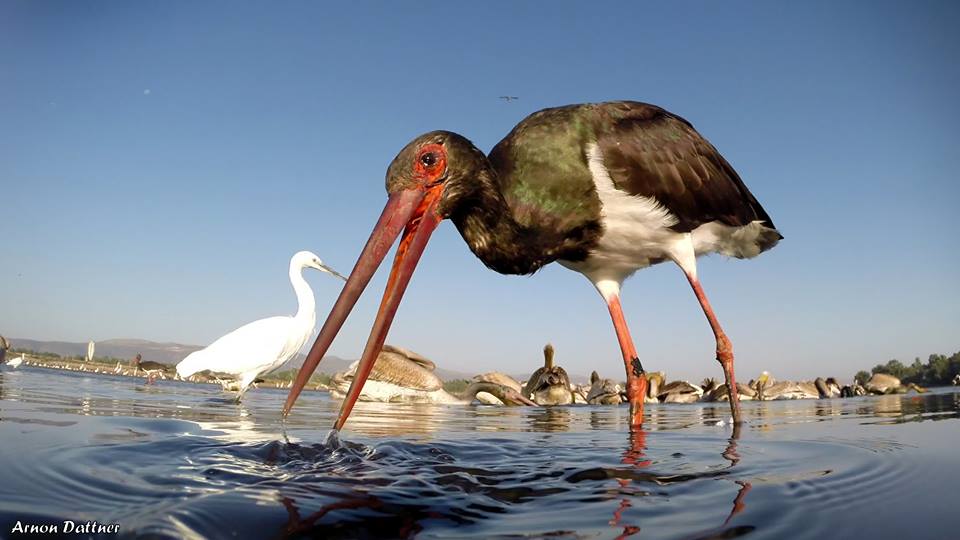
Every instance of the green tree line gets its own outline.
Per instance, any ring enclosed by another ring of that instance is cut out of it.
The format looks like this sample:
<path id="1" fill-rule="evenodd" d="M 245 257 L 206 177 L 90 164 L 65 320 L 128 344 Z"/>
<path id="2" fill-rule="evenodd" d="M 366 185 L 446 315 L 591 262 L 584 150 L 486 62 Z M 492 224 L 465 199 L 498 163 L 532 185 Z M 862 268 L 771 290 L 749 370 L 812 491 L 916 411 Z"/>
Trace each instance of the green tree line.
<path id="1" fill-rule="evenodd" d="M 873 374 L 880 373 L 888 374 L 897 377 L 904 383 L 913 383 L 924 386 L 950 385 L 955 377 L 960 373 L 960 351 L 949 357 L 942 354 L 931 354 L 925 365 L 919 358 L 915 358 L 912 364 L 906 365 L 897 359 L 893 359 L 884 364 L 879 364 L 873 367 L 870 373 L 863 371 L 859 371 L 854 378 L 862 384 Z"/>

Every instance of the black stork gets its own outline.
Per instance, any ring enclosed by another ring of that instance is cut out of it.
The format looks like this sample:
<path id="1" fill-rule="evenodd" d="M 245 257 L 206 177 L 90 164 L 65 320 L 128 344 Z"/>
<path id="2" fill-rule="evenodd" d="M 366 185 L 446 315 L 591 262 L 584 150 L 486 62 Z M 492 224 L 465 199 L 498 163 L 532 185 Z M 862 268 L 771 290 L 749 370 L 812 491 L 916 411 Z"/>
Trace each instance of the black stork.
<path id="1" fill-rule="evenodd" d="M 142 371 L 147 375 L 147 380 L 146 384 L 152 384 L 158 374 L 166 373 L 169 368 L 166 364 L 150 361 L 142 361 L 142 356 L 138 353 L 134 359 L 135 375 Z"/>
<path id="2" fill-rule="evenodd" d="M 641 426 L 647 381 L 622 311 L 619 297 L 622 282 L 640 268 L 670 260 L 682 268 L 715 334 L 717 359 L 724 370 L 734 422 L 741 420 L 735 382 L 733 350 L 710 305 L 697 276 L 695 257 L 716 252 L 735 258 L 752 258 L 776 245 L 782 236 L 730 164 L 684 119 L 652 104 L 625 101 L 565 106 L 538 111 L 523 120 L 486 156 L 461 134 L 436 130 L 413 139 L 392 161 L 386 175 L 388 203 L 296 378 L 282 411 L 286 416 L 398 234 L 403 233 L 379 309 L 353 381 L 333 428 L 339 431 L 346 421 L 381 348 L 407 284 L 434 228 L 444 219 L 451 219 L 474 254 L 488 267 L 502 274 L 530 274 L 555 261 L 588 277 L 607 303 L 623 356 L 631 406 L 631 426 Z"/>

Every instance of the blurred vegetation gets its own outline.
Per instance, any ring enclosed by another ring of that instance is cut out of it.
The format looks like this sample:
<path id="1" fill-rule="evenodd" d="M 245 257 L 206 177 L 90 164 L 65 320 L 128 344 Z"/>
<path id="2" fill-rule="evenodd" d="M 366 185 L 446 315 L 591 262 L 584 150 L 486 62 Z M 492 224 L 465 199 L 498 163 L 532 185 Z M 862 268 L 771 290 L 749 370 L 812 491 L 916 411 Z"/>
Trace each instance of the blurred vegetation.
<path id="1" fill-rule="evenodd" d="M 297 368 L 276 372 L 262 376 L 266 381 L 270 381 L 282 383 L 287 383 L 295 380 L 299 369 Z M 332 377 L 326 373 L 320 372 L 315 372 L 308 381 L 307 386 L 314 387 L 319 384 L 329 387 L 332 383 Z"/>
<path id="2" fill-rule="evenodd" d="M 897 377 L 904 383 L 913 383 L 923 386 L 931 386 L 950 385 L 955 377 L 960 373 L 960 351 L 949 357 L 942 354 L 930 354 L 925 365 L 918 357 L 908 366 L 896 359 L 891 360 L 884 364 L 878 364 L 872 368 L 871 373 L 883 373 Z M 866 372 L 862 371 L 857 374 L 858 381 L 861 375 L 868 378 L 869 376 Z"/>

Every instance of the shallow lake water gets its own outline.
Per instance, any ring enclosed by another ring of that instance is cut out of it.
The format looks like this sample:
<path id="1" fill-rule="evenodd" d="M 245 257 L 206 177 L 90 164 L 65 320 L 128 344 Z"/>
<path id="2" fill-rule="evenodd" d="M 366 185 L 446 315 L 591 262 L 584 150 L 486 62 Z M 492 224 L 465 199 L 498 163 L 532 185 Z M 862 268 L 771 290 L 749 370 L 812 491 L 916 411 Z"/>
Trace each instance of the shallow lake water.
<path id="1" fill-rule="evenodd" d="M 278 420 L 286 390 L 252 390 L 238 406 L 215 386 L 161 381 L 147 387 L 142 379 L 29 368 L 3 369 L 0 379 L 0 538 L 15 538 L 17 525 L 57 525 L 64 534 L 64 520 L 118 525 L 120 537 L 223 538 L 321 537 L 326 538 L 785 538 L 957 538 L 960 479 L 960 394 L 956 388 L 934 389 L 931 393 L 844 399 L 742 403 L 747 423 L 735 434 L 728 422 L 727 404 L 649 405 L 644 431 L 629 433 L 627 407 L 580 406 L 549 408 L 523 408 L 359 403 L 339 438 L 327 438 L 340 404 L 321 392 L 304 392 L 287 422 Z"/>

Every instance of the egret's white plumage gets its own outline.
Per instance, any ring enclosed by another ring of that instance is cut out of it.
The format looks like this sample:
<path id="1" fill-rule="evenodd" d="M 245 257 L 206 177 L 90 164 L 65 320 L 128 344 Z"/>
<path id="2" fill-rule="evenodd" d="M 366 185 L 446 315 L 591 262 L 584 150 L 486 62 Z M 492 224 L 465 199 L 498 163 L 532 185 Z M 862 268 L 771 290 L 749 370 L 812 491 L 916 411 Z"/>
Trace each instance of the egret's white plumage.
<path id="1" fill-rule="evenodd" d="M 25 358 L 23 354 L 21 354 L 20 357 L 8 360 L 6 364 L 11 367 L 16 368 L 20 366 L 23 362 Z"/>
<path id="2" fill-rule="evenodd" d="M 204 349 L 192 353 L 177 365 L 176 369 L 182 379 L 198 372 L 208 370 L 237 376 L 239 383 L 238 400 L 258 376 L 275 370 L 297 354 L 314 330 L 316 322 L 314 293 L 302 276 L 302 269 L 310 267 L 329 273 L 345 280 L 346 278 L 327 266 L 314 253 L 302 251 L 295 254 L 290 262 L 289 276 L 298 300 L 298 310 L 295 316 L 277 316 L 254 321 L 223 336 Z"/>

